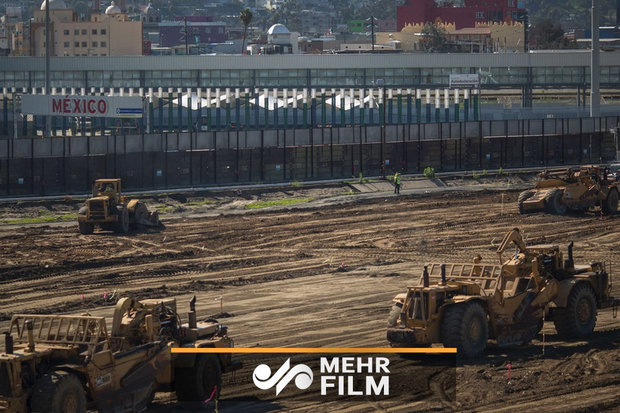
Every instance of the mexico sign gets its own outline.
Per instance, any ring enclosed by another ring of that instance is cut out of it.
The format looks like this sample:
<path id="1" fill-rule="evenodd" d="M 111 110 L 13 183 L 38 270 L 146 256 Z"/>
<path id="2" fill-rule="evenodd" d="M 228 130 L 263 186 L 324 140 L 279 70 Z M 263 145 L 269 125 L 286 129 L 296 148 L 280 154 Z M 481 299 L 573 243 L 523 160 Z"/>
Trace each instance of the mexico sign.
<path id="1" fill-rule="evenodd" d="M 143 114 L 143 105 L 142 98 L 138 96 L 82 96 L 60 95 L 22 95 L 22 113 L 38 115 L 92 117 L 129 118 L 141 118 Z"/>

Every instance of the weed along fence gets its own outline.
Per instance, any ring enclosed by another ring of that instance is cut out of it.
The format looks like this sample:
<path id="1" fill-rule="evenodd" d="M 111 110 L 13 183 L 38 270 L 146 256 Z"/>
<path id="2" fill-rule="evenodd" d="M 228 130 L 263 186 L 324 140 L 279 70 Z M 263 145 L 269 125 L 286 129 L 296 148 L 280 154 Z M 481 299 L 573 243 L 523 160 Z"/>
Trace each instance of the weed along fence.
<path id="1" fill-rule="evenodd" d="M 419 173 L 429 166 L 438 171 L 469 171 L 500 168 L 606 162 L 615 158 L 616 150 L 614 136 L 611 131 L 620 121 L 619 117 L 591 118 L 450 122 L 410 124 L 289 129 L 274 129 L 160 133 L 126 135 L 0 139 L 0 195 L 5 196 L 80 193 L 89 192 L 94 179 L 106 177 L 122 177 L 124 190 L 141 190 L 257 183 L 271 183 L 323 179 L 332 179 L 389 174 L 394 172 Z"/>

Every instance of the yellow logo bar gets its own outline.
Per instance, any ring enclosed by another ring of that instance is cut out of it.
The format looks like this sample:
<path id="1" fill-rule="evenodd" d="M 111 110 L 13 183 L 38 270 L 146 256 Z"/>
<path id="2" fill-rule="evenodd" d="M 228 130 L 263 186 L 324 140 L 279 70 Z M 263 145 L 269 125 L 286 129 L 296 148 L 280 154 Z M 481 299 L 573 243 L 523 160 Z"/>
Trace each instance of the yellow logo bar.
<path id="1" fill-rule="evenodd" d="M 384 353 L 423 353 L 446 354 L 457 354 L 457 348 L 171 348 L 171 353 L 197 353 L 283 353 L 287 354 L 292 353 Z"/>

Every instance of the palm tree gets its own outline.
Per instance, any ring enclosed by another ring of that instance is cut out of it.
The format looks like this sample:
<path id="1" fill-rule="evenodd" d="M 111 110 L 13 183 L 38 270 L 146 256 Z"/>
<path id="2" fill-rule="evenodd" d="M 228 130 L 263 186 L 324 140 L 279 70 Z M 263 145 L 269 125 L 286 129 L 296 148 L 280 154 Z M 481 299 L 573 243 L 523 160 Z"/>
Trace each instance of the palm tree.
<path id="1" fill-rule="evenodd" d="M 243 39 L 241 51 L 242 55 L 244 53 L 245 43 L 247 32 L 248 27 L 252 21 L 253 15 L 252 11 L 248 8 L 244 8 L 240 13 L 239 17 L 244 27 Z"/>

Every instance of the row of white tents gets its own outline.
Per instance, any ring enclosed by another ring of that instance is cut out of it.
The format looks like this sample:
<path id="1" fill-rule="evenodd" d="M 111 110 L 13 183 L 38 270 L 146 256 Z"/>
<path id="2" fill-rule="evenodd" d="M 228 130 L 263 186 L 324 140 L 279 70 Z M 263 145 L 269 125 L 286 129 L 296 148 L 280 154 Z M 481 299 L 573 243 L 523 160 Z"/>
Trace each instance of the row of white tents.
<path id="1" fill-rule="evenodd" d="M 186 109 L 191 105 L 191 110 L 198 110 L 199 108 L 214 107 L 218 107 L 218 98 L 220 105 L 226 101 L 226 95 L 220 95 L 219 97 L 208 99 L 193 93 L 191 95 L 187 94 L 182 95 L 180 99 L 178 98 L 172 100 L 173 105 L 180 105 Z M 258 96 L 258 103 L 255 98 L 249 99 L 249 103 L 270 110 L 287 107 L 297 107 L 297 102 L 303 102 L 304 95 L 300 94 L 286 99 L 276 98 L 271 94 L 267 94 L 265 100 L 265 93 Z M 361 100 L 352 98 L 346 94 L 337 94 L 335 97 L 335 107 L 339 109 L 349 109 L 361 106 Z M 371 96 L 367 96 L 363 99 L 365 108 L 378 108 L 377 99 Z M 334 98 L 330 97 L 325 100 L 326 105 L 332 106 Z"/>

